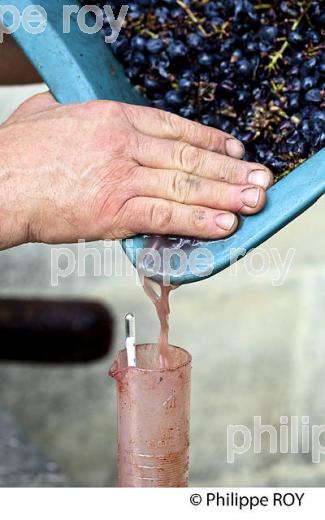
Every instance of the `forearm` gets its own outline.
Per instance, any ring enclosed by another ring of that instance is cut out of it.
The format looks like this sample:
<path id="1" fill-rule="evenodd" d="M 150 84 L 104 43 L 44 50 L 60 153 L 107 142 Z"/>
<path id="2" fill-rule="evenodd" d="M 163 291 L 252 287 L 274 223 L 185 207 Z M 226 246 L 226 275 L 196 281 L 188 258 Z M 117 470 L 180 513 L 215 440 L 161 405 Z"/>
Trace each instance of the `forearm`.
<path id="1" fill-rule="evenodd" d="M 7 134 L 4 127 L 0 127 L 0 250 L 19 245 L 28 241 L 29 229 L 29 222 L 28 193 L 23 194 L 29 186 L 24 184 L 24 175 L 19 169 L 16 164 L 11 164 L 11 156 L 14 152 L 14 143 L 9 143 Z"/>
<path id="2" fill-rule="evenodd" d="M 0 44 L 0 85 L 5 85 L 24 84 L 41 82 L 42 80 L 32 65 L 11 36 L 4 35 L 4 40 L 2 44 Z"/>

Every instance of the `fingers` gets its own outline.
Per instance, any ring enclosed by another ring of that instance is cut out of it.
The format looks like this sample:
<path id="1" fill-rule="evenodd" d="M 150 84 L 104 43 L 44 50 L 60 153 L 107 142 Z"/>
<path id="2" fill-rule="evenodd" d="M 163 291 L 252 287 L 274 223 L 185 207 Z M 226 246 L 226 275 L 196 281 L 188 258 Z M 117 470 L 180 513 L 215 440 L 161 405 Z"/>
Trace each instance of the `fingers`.
<path id="1" fill-rule="evenodd" d="M 221 131 L 186 119 L 171 113 L 156 109 L 145 107 L 139 107 L 132 105 L 123 105 L 125 113 L 133 126 L 140 132 L 149 136 L 166 139 L 171 139 L 188 143 L 194 146 L 228 155 L 240 159 L 245 153 L 244 145 L 229 134 Z"/>
<path id="2" fill-rule="evenodd" d="M 260 187 L 248 184 L 230 184 L 226 182 L 210 180 L 185 172 L 174 170 L 167 170 L 140 168 L 137 171 L 138 193 L 147 197 L 155 197 L 177 202 L 188 205 L 202 206 L 220 210 L 224 210 L 247 215 L 256 213 L 262 209 L 266 201 L 266 195 L 264 190 Z"/>
<path id="3" fill-rule="evenodd" d="M 238 224 L 237 218 L 233 213 L 218 211 L 197 206 L 189 206 L 178 203 L 160 199 L 141 197 L 135 197 L 126 203 L 123 210 L 124 212 L 121 218 L 126 224 L 125 228 L 129 231 L 129 236 L 136 233 L 140 233 L 189 236 L 205 239 L 217 239 L 224 238 L 234 232 Z"/>
<path id="4" fill-rule="evenodd" d="M 273 176 L 270 170 L 262 165 L 257 163 L 251 163 L 237 159 L 231 158 L 221 154 L 205 150 L 188 144 L 175 141 L 145 137 L 139 136 L 139 146 L 136 151 L 135 160 L 140 164 L 152 168 L 162 168 L 182 171 L 197 175 L 206 178 L 240 184 L 253 184 L 266 189 L 273 184 Z"/>

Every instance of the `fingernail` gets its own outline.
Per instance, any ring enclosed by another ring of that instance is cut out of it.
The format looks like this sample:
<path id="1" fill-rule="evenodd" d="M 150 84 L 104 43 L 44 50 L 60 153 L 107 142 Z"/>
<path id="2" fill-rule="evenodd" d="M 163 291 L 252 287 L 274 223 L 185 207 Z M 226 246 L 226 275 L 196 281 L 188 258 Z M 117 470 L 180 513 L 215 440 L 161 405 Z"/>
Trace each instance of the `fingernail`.
<path id="1" fill-rule="evenodd" d="M 235 222 L 236 216 L 230 213 L 223 213 L 221 214 L 220 214 L 215 217 L 215 221 L 218 226 L 225 230 L 231 230 Z"/>
<path id="2" fill-rule="evenodd" d="M 241 194 L 241 201 L 247 206 L 254 208 L 257 206 L 259 199 L 260 195 L 260 191 L 259 188 L 251 187 L 252 188 L 247 188 L 242 191 Z"/>
<path id="3" fill-rule="evenodd" d="M 248 182 L 251 184 L 259 186 L 265 189 L 270 185 L 270 173 L 264 170 L 255 170 L 251 171 L 248 177 Z"/>
<path id="4" fill-rule="evenodd" d="M 227 155 L 238 159 L 242 158 L 245 152 L 245 149 L 243 144 L 239 141 L 233 138 L 227 138 L 225 146 Z"/>

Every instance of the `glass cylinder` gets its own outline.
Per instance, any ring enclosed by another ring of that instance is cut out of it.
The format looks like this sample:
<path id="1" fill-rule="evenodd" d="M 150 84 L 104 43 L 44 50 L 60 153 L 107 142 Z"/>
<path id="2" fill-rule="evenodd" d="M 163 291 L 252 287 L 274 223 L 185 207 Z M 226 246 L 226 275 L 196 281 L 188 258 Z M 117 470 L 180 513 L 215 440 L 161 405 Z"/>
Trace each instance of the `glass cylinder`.
<path id="1" fill-rule="evenodd" d="M 159 351 L 156 344 L 145 344 L 136 346 L 136 367 L 128 367 L 126 349 L 119 351 L 109 373 L 117 382 L 118 446 L 118 486 L 123 487 L 184 487 L 188 486 L 189 456 L 190 389 L 191 379 L 191 355 L 180 347 L 169 346 L 171 361 L 169 368 L 160 368 Z"/>

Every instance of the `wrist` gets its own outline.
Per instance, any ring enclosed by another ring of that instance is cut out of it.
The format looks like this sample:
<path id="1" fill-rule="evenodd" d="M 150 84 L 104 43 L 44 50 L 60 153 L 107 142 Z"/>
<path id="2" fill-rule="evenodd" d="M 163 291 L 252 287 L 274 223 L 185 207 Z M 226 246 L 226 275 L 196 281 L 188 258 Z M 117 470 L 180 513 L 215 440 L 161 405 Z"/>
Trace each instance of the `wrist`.
<path id="1" fill-rule="evenodd" d="M 2 126 L 0 129 L 0 250 L 10 248 L 28 242 L 32 240 L 31 233 L 32 212 L 31 201 L 29 197 L 29 187 L 26 173 L 20 165 L 19 157 L 15 151 L 15 142 L 11 138 L 9 127 Z"/>

